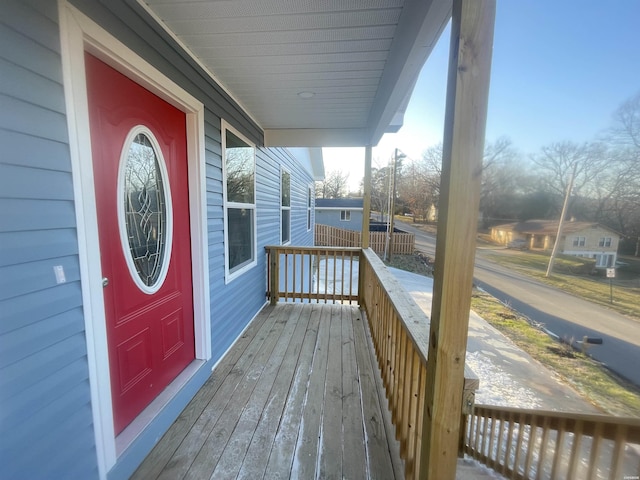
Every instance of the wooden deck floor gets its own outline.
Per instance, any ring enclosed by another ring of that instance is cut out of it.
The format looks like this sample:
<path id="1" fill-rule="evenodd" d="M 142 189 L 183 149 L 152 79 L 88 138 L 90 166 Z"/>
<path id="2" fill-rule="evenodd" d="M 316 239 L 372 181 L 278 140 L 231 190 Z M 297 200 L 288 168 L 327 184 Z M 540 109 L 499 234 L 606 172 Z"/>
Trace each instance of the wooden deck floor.
<path id="1" fill-rule="evenodd" d="M 281 304 L 265 308 L 216 368 L 209 379 L 132 477 L 138 479 L 256 479 L 317 478 L 356 479 L 373 478 L 386 479 L 403 478 L 403 470 L 392 428 L 385 419 L 386 401 L 378 393 L 379 376 L 361 312 L 354 306 L 314 304 Z"/>

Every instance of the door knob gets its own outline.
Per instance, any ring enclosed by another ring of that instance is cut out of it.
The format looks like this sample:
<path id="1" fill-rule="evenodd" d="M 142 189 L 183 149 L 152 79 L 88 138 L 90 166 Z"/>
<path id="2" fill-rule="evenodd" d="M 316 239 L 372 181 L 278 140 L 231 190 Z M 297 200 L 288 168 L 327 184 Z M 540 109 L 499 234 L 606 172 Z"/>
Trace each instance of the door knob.
<path id="1" fill-rule="evenodd" d="M 103 277 L 102 282 L 102 286 L 105 287 L 109 284 L 109 279 L 107 277 Z"/>

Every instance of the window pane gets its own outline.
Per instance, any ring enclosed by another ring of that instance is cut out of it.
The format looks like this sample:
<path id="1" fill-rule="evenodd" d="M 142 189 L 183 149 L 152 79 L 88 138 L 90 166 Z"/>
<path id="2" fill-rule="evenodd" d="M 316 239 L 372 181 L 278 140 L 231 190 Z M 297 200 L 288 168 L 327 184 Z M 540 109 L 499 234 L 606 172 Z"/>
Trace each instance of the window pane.
<path id="1" fill-rule="evenodd" d="M 283 172 L 281 182 L 281 205 L 288 207 L 290 206 L 290 174 L 287 172 Z"/>
<path id="2" fill-rule="evenodd" d="M 228 217 L 229 269 L 232 270 L 248 262 L 253 260 L 253 209 L 228 208 Z"/>
<path id="3" fill-rule="evenodd" d="M 158 281 L 164 261 L 165 252 L 167 212 L 164 186 L 157 155 L 149 139 L 145 134 L 141 133 L 135 137 L 129 148 L 125 166 L 124 179 L 124 205 L 126 229 L 130 252 L 134 264 L 141 281 L 147 286 L 153 286 Z"/>
<path id="4" fill-rule="evenodd" d="M 254 153 L 254 149 L 231 132 L 227 131 L 226 136 L 225 163 L 227 187 L 227 201 L 241 203 L 254 203 L 254 172 L 255 166 Z"/>
<path id="5" fill-rule="evenodd" d="M 282 227 L 282 243 L 286 243 L 290 241 L 290 218 L 291 210 L 282 210 L 282 219 L 281 223 Z"/>

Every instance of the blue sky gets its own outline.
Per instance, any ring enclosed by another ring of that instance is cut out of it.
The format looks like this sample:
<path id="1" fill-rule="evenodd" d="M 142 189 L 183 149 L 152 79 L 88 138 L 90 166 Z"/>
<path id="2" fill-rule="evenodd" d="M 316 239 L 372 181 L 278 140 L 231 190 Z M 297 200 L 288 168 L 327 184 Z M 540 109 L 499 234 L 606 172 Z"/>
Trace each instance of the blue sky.
<path id="1" fill-rule="evenodd" d="M 613 113 L 621 103 L 640 91 L 640 0 L 615 0 L 607 1 L 585 0 L 497 0 L 497 7 L 486 139 L 491 142 L 502 136 L 509 137 L 516 148 L 526 155 L 537 153 L 540 148 L 553 142 L 568 140 L 580 143 L 595 140 L 611 123 Z M 374 152 L 374 163 L 385 164 L 397 146 L 412 158 L 419 158 L 423 150 L 442 141 L 450 29 L 446 29 L 423 69 L 406 112 L 404 126 L 397 134 L 385 135 Z M 354 153 L 362 158 L 361 149 L 324 149 L 326 171 L 344 168 L 345 155 L 349 155 L 353 168 L 350 174 L 351 183 L 356 185 L 362 177 L 361 161 L 353 162 Z"/>

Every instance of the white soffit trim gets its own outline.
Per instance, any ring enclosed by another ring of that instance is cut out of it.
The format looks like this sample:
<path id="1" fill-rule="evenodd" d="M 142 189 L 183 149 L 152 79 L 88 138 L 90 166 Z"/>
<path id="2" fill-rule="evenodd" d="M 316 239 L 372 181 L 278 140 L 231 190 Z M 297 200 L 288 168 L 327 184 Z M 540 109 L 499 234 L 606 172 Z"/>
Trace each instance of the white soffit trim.
<path id="1" fill-rule="evenodd" d="M 313 172 L 314 180 L 318 181 L 322 181 L 325 177 L 325 173 L 323 157 L 322 148 L 310 148 L 310 153 Z"/>
<path id="2" fill-rule="evenodd" d="M 397 113 L 406 108 L 406 101 L 411 93 L 420 72 L 451 16 L 452 6 L 452 1 L 429 0 L 406 0 L 399 20 L 397 29 L 398 33 L 395 37 L 387 58 L 388 64 L 381 79 L 376 98 L 370 113 L 370 136 L 372 145 L 376 145 L 390 126 L 395 123 L 392 128 L 399 129 Z"/>
<path id="3" fill-rule="evenodd" d="M 264 139 L 265 147 L 361 147 L 368 144 L 368 134 L 366 129 L 266 129 L 264 132 Z"/>
<path id="4" fill-rule="evenodd" d="M 322 180 L 324 177 L 324 169 L 322 149 L 317 147 L 308 148 L 294 147 L 289 147 L 288 150 L 300 164 L 304 166 L 305 170 L 311 175 L 314 180 Z"/>

